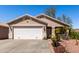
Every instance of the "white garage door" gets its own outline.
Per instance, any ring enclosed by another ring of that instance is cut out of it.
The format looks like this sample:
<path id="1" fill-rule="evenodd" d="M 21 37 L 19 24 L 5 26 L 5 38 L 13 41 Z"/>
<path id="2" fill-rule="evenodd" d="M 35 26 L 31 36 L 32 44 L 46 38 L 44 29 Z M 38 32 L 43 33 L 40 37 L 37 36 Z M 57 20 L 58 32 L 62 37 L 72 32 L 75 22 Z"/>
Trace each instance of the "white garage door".
<path id="1" fill-rule="evenodd" d="M 25 28 L 14 28 L 14 39 L 42 39 L 43 37 L 43 31 L 42 27 L 37 28 L 36 26 L 36 28 L 34 27 L 30 28 L 32 27 L 27 27 Z"/>

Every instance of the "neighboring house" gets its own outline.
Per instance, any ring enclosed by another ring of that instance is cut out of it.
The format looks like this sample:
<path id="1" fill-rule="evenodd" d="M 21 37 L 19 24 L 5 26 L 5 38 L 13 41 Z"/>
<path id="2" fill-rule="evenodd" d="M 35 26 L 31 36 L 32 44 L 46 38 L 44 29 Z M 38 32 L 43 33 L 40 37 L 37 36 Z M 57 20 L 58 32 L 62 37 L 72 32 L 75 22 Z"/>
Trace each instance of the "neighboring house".
<path id="1" fill-rule="evenodd" d="M 8 39 L 9 29 L 8 25 L 6 24 L 4 24 L 0 23 L 0 39 Z"/>
<path id="2" fill-rule="evenodd" d="M 42 15 L 39 15 L 35 17 L 28 15 L 24 15 L 20 17 L 19 17 L 14 20 L 10 22 L 8 22 L 9 28 L 9 38 L 12 39 L 35 39 L 40 40 L 49 38 L 53 35 L 54 37 L 55 33 L 55 28 L 58 27 L 65 27 L 63 26 L 69 27 L 69 25 L 65 23 L 55 19 L 56 18 L 53 18 L 44 14 L 40 14 Z"/>

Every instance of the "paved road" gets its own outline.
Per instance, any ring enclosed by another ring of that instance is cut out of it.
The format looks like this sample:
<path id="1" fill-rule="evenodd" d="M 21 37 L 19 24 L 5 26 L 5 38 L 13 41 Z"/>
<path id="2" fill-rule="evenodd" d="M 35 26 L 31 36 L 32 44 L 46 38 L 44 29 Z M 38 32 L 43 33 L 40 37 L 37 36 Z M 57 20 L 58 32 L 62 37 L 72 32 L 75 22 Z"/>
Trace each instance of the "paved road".
<path id="1" fill-rule="evenodd" d="M 50 53 L 51 52 L 49 48 L 48 47 L 48 41 L 46 40 L 0 40 L 0 53 L 27 53 L 25 52 L 30 53 Z"/>

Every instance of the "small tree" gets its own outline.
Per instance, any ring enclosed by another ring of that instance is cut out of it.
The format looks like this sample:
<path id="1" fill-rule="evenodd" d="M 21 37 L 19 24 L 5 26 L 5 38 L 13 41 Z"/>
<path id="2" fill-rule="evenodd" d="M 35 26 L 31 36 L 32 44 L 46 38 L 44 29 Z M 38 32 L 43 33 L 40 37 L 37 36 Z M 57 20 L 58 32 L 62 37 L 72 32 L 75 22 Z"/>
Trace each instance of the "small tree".
<path id="1" fill-rule="evenodd" d="M 72 20 L 68 15 L 67 17 L 64 13 L 62 16 L 57 18 L 59 20 L 64 22 L 68 24 L 72 27 Z"/>
<path id="2" fill-rule="evenodd" d="M 72 28 L 72 19 L 69 17 L 67 17 L 67 22 Z"/>
<path id="3" fill-rule="evenodd" d="M 62 16 L 62 20 L 66 23 L 70 25 L 72 28 L 72 19 L 70 17 L 63 14 Z"/>

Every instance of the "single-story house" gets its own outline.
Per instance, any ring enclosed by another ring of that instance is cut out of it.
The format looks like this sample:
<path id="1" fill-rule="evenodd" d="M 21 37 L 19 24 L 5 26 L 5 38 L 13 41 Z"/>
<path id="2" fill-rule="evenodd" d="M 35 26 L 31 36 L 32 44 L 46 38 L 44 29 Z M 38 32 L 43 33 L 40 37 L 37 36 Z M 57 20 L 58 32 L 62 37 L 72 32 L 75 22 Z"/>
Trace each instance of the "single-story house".
<path id="1" fill-rule="evenodd" d="M 44 14 L 40 14 L 40 15 L 33 17 L 35 16 L 28 15 L 24 15 L 17 18 L 7 23 L 9 26 L 9 38 L 12 39 L 35 39 L 40 40 L 50 38 L 50 37 L 55 35 L 55 28 L 58 27 L 69 27 L 69 25 L 65 23 L 58 20 L 56 20 L 56 19 Z"/>
<path id="2" fill-rule="evenodd" d="M 0 39 L 8 39 L 9 29 L 8 25 L 6 24 L 0 23 Z"/>

